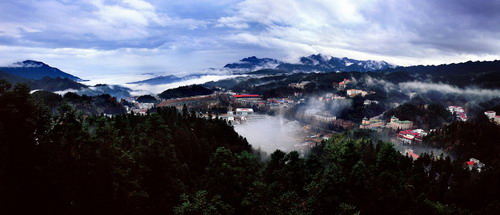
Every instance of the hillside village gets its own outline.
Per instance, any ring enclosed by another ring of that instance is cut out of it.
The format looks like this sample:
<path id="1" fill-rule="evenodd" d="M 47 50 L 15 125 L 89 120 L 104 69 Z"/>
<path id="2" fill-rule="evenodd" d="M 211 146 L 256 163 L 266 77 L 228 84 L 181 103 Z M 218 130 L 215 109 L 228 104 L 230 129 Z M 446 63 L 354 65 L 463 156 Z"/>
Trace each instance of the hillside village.
<path id="1" fill-rule="evenodd" d="M 350 129 L 365 129 L 385 135 L 387 140 L 392 142 L 396 145 L 402 146 L 400 152 L 416 159 L 419 155 L 410 148 L 423 145 L 425 137 L 436 129 L 423 129 L 414 122 L 408 119 L 402 120 L 392 114 L 389 118 L 384 117 L 386 112 L 382 112 L 375 116 L 364 115 L 360 122 L 347 118 L 342 118 L 338 115 L 333 114 L 327 109 L 322 110 L 304 109 L 314 98 L 317 106 L 328 105 L 334 103 L 350 102 L 354 99 L 362 100 L 361 106 L 366 107 L 373 105 L 381 105 L 381 101 L 375 100 L 377 92 L 352 84 L 356 82 L 347 77 L 338 82 L 331 82 L 332 90 L 322 93 L 312 96 L 304 91 L 314 83 L 310 81 L 304 81 L 287 84 L 288 89 L 297 90 L 285 97 L 268 97 L 258 94 L 248 94 L 236 93 L 218 86 L 212 94 L 170 99 L 162 99 L 158 97 L 158 103 L 139 103 L 132 97 L 127 99 L 132 106 L 126 106 L 128 111 L 138 114 L 146 114 L 152 108 L 174 106 L 180 111 L 187 108 L 196 112 L 199 116 L 207 118 L 217 118 L 225 120 L 229 124 L 233 125 L 244 124 L 270 116 L 281 115 L 290 120 L 300 121 L 303 131 L 302 144 L 295 145 L 296 151 L 306 152 L 308 148 L 316 146 L 333 134 Z M 458 121 L 468 121 L 468 114 L 463 106 L 449 105 L 445 110 Z M 499 123 L 500 118 L 494 111 L 489 111 L 484 113 L 493 122 Z M 364 98 L 373 95 L 368 99 Z M 428 107 L 427 103 L 424 108 Z"/>

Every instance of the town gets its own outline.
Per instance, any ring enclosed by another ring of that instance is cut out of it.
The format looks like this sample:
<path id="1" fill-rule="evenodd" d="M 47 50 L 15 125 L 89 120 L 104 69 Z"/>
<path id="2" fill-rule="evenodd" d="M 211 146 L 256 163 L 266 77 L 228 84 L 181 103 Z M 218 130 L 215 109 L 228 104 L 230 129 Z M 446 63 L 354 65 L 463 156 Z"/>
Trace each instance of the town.
<path id="1" fill-rule="evenodd" d="M 304 155 L 310 149 L 335 134 L 346 130 L 359 129 L 377 133 L 387 138 L 383 140 L 391 142 L 400 148 L 400 153 L 416 160 L 424 152 L 413 148 L 422 145 L 425 137 L 436 130 L 435 128 L 420 128 L 417 123 L 407 119 L 402 120 L 393 115 L 383 119 L 387 111 L 383 112 L 376 116 L 363 116 L 361 123 L 348 119 L 341 119 L 330 110 L 324 107 L 332 104 L 339 105 L 352 103 L 352 99 L 361 99 L 364 107 L 372 105 L 380 105 L 381 101 L 370 98 L 377 93 L 369 89 L 355 88 L 351 79 L 345 78 L 339 82 L 332 82 L 332 91 L 312 95 L 301 92 L 308 87 L 311 81 L 304 81 L 288 84 L 288 88 L 296 89 L 300 92 L 295 92 L 285 97 L 267 97 L 257 94 L 246 94 L 238 93 L 218 87 L 212 94 L 168 99 L 161 99 L 156 95 L 157 103 L 142 103 L 136 101 L 137 97 L 130 97 L 126 99 L 131 106 L 126 106 L 129 113 L 146 114 L 151 108 L 172 106 L 181 111 L 186 108 L 195 112 L 198 116 L 211 119 L 219 118 L 234 126 L 249 123 L 260 120 L 268 116 L 283 116 L 290 120 L 299 122 L 302 130 L 300 142 L 293 145 L 294 149 Z M 466 108 L 456 105 L 451 105 L 445 108 L 454 119 L 451 120 L 468 121 L 468 112 Z M 492 122 L 500 124 L 500 118 L 494 111 L 488 111 L 484 113 Z M 472 161 L 479 167 L 485 166 L 474 157 L 466 165 L 470 166 Z M 346 110 L 352 107 L 346 105 Z M 423 108 L 428 108 L 427 103 Z"/>

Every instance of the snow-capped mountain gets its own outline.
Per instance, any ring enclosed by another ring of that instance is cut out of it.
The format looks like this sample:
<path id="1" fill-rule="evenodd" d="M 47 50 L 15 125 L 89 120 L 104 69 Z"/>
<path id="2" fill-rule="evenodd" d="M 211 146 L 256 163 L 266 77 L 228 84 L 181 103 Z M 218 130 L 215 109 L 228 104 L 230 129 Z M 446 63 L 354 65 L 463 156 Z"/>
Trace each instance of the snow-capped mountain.
<path id="1" fill-rule="evenodd" d="M 384 61 L 366 60 L 361 60 L 351 59 L 346 57 L 340 58 L 330 56 L 328 55 L 317 54 L 299 58 L 299 63 L 285 63 L 275 59 L 269 58 L 258 58 L 254 56 L 242 59 L 238 62 L 225 65 L 224 68 L 233 71 L 233 73 L 246 73 L 258 70 L 266 69 L 277 70 L 283 72 L 310 72 L 314 71 L 321 72 L 354 71 L 365 72 L 370 71 L 383 70 L 396 67 L 396 65 L 390 64 Z"/>
<path id="2" fill-rule="evenodd" d="M 296 64 L 286 63 L 281 64 L 275 69 L 290 71 L 319 71 L 323 72 L 346 71 L 357 71 L 364 72 L 369 71 L 382 70 L 390 68 L 395 68 L 396 66 L 388 63 L 384 61 L 366 60 L 366 61 L 347 58 L 339 58 L 326 55 L 317 54 L 304 57 L 300 57 L 300 62 Z"/>

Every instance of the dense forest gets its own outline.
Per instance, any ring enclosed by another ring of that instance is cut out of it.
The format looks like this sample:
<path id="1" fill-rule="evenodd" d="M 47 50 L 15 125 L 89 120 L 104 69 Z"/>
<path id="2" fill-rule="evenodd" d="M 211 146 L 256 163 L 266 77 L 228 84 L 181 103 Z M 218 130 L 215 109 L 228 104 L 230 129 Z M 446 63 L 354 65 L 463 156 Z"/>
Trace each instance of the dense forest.
<path id="1" fill-rule="evenodd" d="M 62 96 L 58 94 L 47 91 L 37 91 L 32 93 L 32 97 L 37 101 L 40 102 L 49 108 L 51 112 L 56 113 L 60 111 L 62 106 L 69 106 L 81 113 L 89 115 L 112 114 L 122 114 L 126 113 L 126 110 L 122 104 L 118 102 L 116 98 L 111 96 L 108 94 L 104 94 L 93 96 L 81 95 L 81 96 L 73 92 L 69 92 Z"/>
<path id="2" fill-rule="evenodd" d="M 361 131 L 351 131 L 336 135 L 315 147 L 304 158 L 296 152 L 275 151 L 266 159 L 254 154 L 250 145 L 223 120 L 199 118 L 187 109 L 161 108 L 144 116 L 122 114 L 111 117 L 81 114 L 68 105 L 60 106 L 57 114 L 52 114 L 47 106 L 35 98 L 27 85 L 12 86 L 3 80 L 0 84 L 0 186 L 0 210 L 17 214 L 31 213 L 46 214 L 312 214 L 496 214 L 500 208 L 499 196 L 500 164 L 498 156 L 492 155 L 485 162 L 487 166 L 480 171 L 465 168 L 463 159 L 452 160 L 448 157 L 424 155 L 414 161 L 409 157 L 401 155 L 390 143 L 372 141 Z M 495 144 L 498 126 L 486 121 L 478 121 L 475 126 L 489 126 L 491 131 L 485 134 L 474 130 L 486 145 Z M 455 141 L 466 137 L 455 135 L 463 126 L 452 126 L 441 131 Z M 490 150 L 492 146 L 485 146 L 484 150 Z M 473 144 L 463 140 L 463 144 Z"/>
<path id="3" fill-rule="evenodd" d="M 204 87 L 200 85 L 191 85 L 187 86 L 182 86 L 177 88 L 171 89 L 169 89 L 164 91 L 158 95 L 161 99 L 171 99 L 175 98 L 188 97 L 202 95 L 207 95 L 213 93 L 214 91 L 210 89 Z"/>

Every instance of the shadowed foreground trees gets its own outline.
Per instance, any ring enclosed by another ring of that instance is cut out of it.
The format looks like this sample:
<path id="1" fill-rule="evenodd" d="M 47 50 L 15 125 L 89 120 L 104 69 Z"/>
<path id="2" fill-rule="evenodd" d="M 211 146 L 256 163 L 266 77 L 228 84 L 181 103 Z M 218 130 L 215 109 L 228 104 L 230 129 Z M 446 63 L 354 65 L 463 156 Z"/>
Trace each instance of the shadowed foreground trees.
<path id="1" fill-rule="evenodd" d="M 102 212 L 132 214 L 156 214 L 173 212 L 174 205 L 178 204 L 180 194 L 187 192 L 192 185 L 198 183 L 209 161 L 210 155 L 219 147 L 224 147 L 234 152 L 251 151 L 248 143 L 234 131 L 232 127 L 220 120 L 206 120 L 190 115 L 179 114 L 175 108 L 163 108 L 148 116 L 122 115 L 112 117 L 80 115 L 69 106 L 61 106 L 58 115 L 52 117 L 48 109 L 36 103 L 29 93 L 29 88 L 24 85 L 11 86 L 5 82 L 0 82 L 0 210 L 17 213 L 40 212 L 47 213 L 94 214 Z"/>

